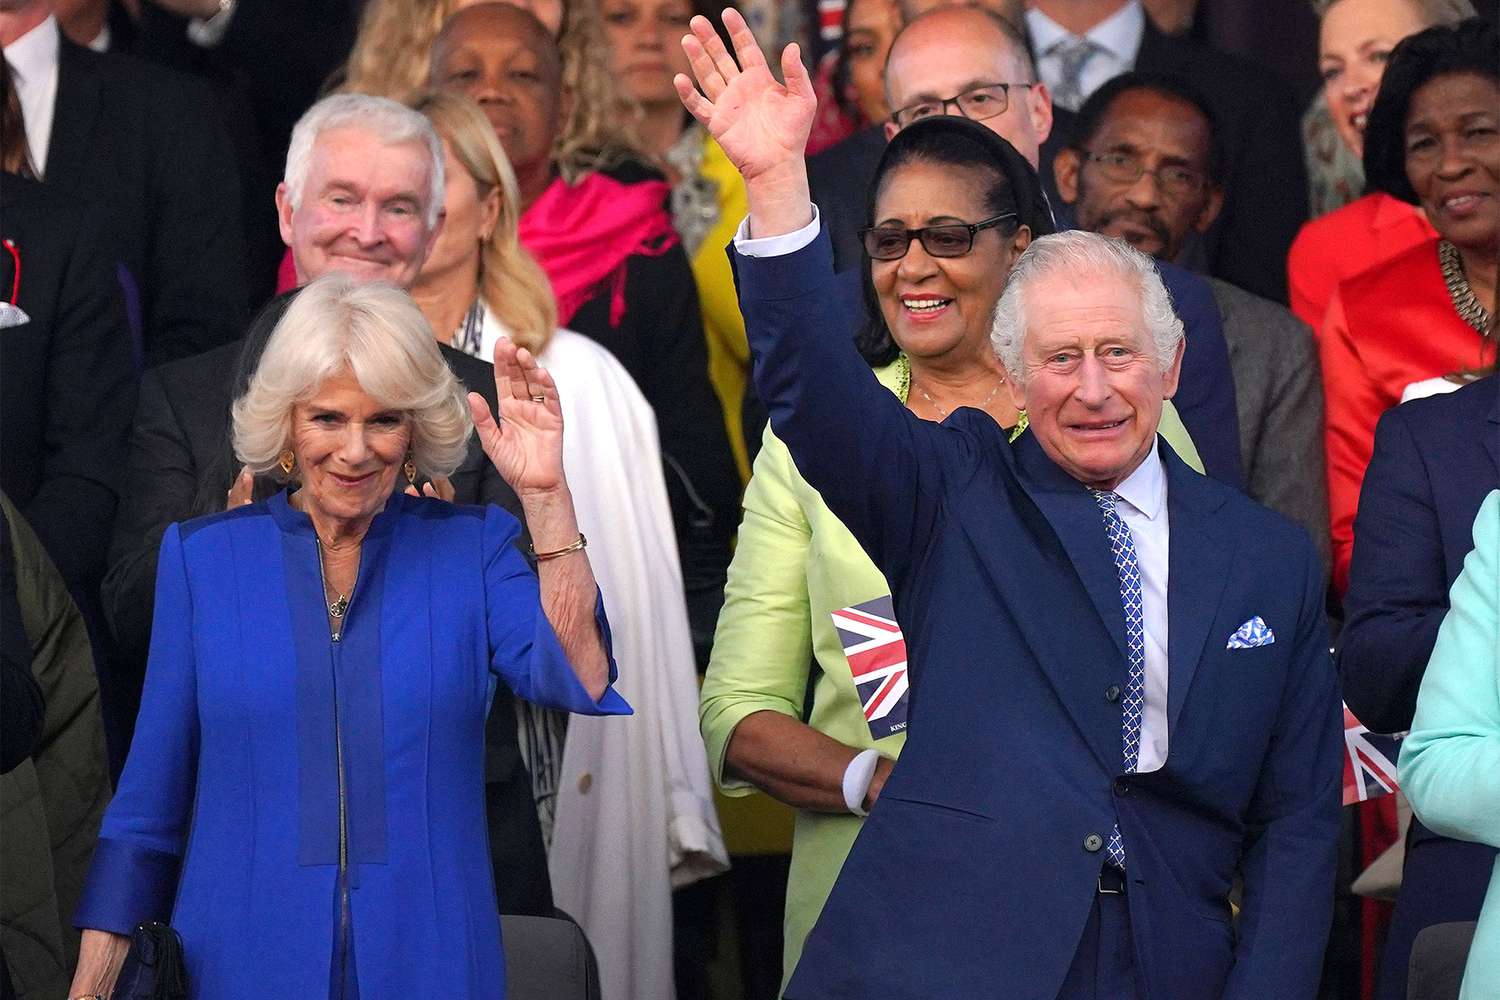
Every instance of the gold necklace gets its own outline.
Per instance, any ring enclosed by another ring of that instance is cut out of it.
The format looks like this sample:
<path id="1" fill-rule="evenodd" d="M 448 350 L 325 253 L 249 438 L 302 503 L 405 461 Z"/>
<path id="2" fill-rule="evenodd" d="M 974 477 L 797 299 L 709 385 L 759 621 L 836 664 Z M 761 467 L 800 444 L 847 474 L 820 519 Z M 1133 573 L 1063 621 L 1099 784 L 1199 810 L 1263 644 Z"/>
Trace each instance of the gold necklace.
<path id="1" fill-rule="evenodd" d="M 1474 293 L 1464 273 L 1461 258 L 1456 246 L 1446 240 L 1439 240 L 1438 247 L 1440 268 L 1452 302 L 1461 319 L 1482 335 L 1488 334 L 1491 324 L 1491 316 Z"/>
<path id="2" fill-rule="evenodd" d="M 347 612 L 352 594 L 352 588 L 348 596 L 339 591 L 336 599 L 327 603 L 327 610 L 330 617 L 341 620 Z M 321 581 L 326 599 L 329 588 L 323 554 L 323 546 L 321 540 L 317 541 L 317 549 Z"/>
<path id="3" fill-rule="evenodd" d="M 937 411 L 942 419 L 946 419 L 949 413 L 932 398 L 922 387 L 918 386 L 918 391 L 930 406 Z M 977 408 L 985 411 L 994 399 L 1000 388 L 1004 383 L 1003 376 L 996 384 L 985 399 Z"/>

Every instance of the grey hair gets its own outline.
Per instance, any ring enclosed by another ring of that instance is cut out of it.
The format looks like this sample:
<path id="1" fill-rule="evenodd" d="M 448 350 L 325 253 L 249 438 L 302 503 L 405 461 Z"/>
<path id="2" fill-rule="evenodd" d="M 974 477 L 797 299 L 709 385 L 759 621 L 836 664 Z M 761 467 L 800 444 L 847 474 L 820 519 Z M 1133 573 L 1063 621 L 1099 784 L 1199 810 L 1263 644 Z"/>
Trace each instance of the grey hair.
<path id="1" fill-rule="evenodd" d="M 1470 0 L 1409 0 L 1426 20 L 1429 26 L 1443 25 L 1451 27 L 1468 18 L 1476 16 L 1476 10 Z M 1330 9 L 1341 0 L 1312 0 L 1311 5 L 1314 13 L 1320 22 Z"/>
<path id="2" fill-rule="evenodd" d="M 418 143 L 427 151 L 430 166 L 426 221 L 429 230 L 436 224 L 444 202 L 444 159 L 441 141 L 425 116 L 398 102 L 388 98 L 364 94 L 340 93 L 323 98 L 310 107 L 297 122 L 291 134 L 283 180 L 286 186 L 288 200 L 294 211 L 300 207 L 313 150 L 321 133 L 341 128 L 358 128 L 374 135 L 386 145 Z"/>
<path id="3" fill-rule="evenodd" d="M 1025 382 L 1022 361 L 1027 322 L 1025 296 L 1026 288 L 1042 277 L 1059 271 L 1080 279 L 1103 275 L 1115 275 L 1139 287 L 1143 321 L 1151 337 L 1160 368 L 1164 373 L 1171 367 L 1185 331 L 1152 259 L 1120 240 L 1087 231 L 1071 230 L 1035 238 L 1015 262 L 994 312 L 990 336 L 993 349 L 1009 374 L 1020 384 Z"/>
<path id="4" fill-rule="evenodd" d="M 444 361 L 425 317 L 405 292 L 386 283 L 359 283 L 336 272 L 314 280 L 298 293 L 271 334 L 247 390 L 232 406 L 232 435 L 236 457 L 258 475 L 271 472 L 292 440 L 292 408 L 314 397 L 323 382 L 347 370 L 380 406 L 400 411 L 410 420 L 412 461 L 427 477 L 450 476 L 462 463 L 473 426 L 465 392 Z"/>

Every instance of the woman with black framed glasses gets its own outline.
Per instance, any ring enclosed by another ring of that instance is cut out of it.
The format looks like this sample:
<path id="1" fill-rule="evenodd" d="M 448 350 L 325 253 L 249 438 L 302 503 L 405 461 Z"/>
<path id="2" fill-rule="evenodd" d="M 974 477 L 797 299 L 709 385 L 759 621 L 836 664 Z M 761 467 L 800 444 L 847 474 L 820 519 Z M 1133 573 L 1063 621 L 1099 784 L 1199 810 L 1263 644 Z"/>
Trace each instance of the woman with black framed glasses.
<path id="1" fill-rule="evenodd" d="M 784 922 L 784 974 L 790 975 L 869 807 L 875 802 L 905 739 L 904 642 L 890 604 L 890 587 L 855 539 L 799 474 L 785 446 L 767 429 L 744 500 L 745 511 L 702 694 L 700 717 L 715 779 L 728 796 L 764 791 L 798 810 Z M 1052 232 L 1052 222 L 1036 173 L 1014 148 L 984 126 L 957 116 L 933 116 L 902 129 L 887 147 L 871 186 L 867 227 L 861 233 L 866 314 L 873 318 L 858 342 L 880 381 L 919 417 L 940 422 L 961 406 L 982 409 L 1004 427 L 1024 423 L 1003 390 L 1004 376 L 989 339 L 991 317 L 1013 262 L 1034 236 Z M 1184 431 L 1170 438 L 1174 449 L 1191 448 Z"/>

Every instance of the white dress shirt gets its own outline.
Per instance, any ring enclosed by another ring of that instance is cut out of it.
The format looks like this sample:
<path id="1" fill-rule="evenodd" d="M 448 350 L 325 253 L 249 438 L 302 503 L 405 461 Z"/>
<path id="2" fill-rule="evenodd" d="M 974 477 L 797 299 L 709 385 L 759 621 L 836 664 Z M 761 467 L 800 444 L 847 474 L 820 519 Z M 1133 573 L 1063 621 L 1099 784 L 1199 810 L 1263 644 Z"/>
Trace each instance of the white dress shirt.
<path id="1" fill-rule="evenodd" d="M 1151 451 L 1137 468 L 1113 490 L 1121 498 L 1115 507 L 1131 533 L 1141 579 L 1144 635 L 1145 687 L 1140 747 L 1137 770 L 1141 772 L 1155 771 L 1164 765 L 1168 751 L 1168 615 L 1169 527 L 1166 475 L 1154 440 Z"/>
<path id="2" fill-rule="evenodd" d="M 10 67 L 23 117 L 31 161 L 39 178 L 44 175 L 53 120 L 58 81 L 59 31 L 54 17 L 50 16 L 4 49 L 4 58 Z"/>
<path id="3" fill-rule="evenodd" d="M 1113 491 L 1121 498 L 1115 507 L 1131 533 L 1141 578 L 1143 615 L 1145 673 L 1141 739 L 1137 770 L 1142 773 L 1162 768 L 1168 755 L 1168 634 L 1169 530 L 1166 476 L 1155 439 L 1148 455 Z M 793 253 L 813 242 L 820 230 L 820 215 L 814 204 L 812 221 L 797 231 L 776 236 L 750 239 L 747 217 L 739 226 L 733 239 L 736 252 L 747 257 L 773 257 Z"/>
<path id="4" fill-rule="evenodd" d="M 1132 0 L 1120 10 L 1092 28 L 1083 36 L 1096 45 L 1097 50 L 1083 67 L 1079 77 L 1081 96 L 1086 99 L 1096 89 L 1110 79 L 1133 68 L 1145 32 L 1145 12 L 1139 0 Z M 1026 12 L 1027 27 L 1035 51 L 1038 74 L 1051 90 L 1057 90 L 1061 81 L 1061 70 L 1058 55 L 1048 53 L 1058 42 L 1076 37 L 1035 8 Z"/>

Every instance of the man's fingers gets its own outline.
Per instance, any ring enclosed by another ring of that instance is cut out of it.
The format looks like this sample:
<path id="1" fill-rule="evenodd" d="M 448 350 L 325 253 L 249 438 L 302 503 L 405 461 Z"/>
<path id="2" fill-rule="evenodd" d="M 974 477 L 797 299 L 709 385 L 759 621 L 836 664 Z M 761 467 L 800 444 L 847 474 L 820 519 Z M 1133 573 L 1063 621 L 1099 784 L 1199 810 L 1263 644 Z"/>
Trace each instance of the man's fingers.
<path id="1" fill-rule="evenodd" d="M 703 44 L 694 34 L 683 36 L 682 46 L 697 84 L 710 102 L 716 101 L 727 86 L 725 78 L 721 75 L 711 56 L 705 50 Z"/>
<path id="2" fill-rule="evenodd" d="M 726 86 L 740 74 L 740 68 L 707 18 L 701 15 L 695 15 L 690 22 L 690 29 L 723 80 Z"/>
<path id="3" fill-rule="evenodd" d="M 742 15 L 732 7 L 724 9 L 722 21 L 735 47 L 735 55 L 742 71 L 766 66 L 766 61 L 758 43 Z"/>
<path id="4" fill-rule="evenodd" d="M 817 101 L 813 83 L 800 55 L 800 46 L 794 42 L 787 45 L 782 51 L 781 64 L 783 75 L 788 90 L 797 96 Z"/>

